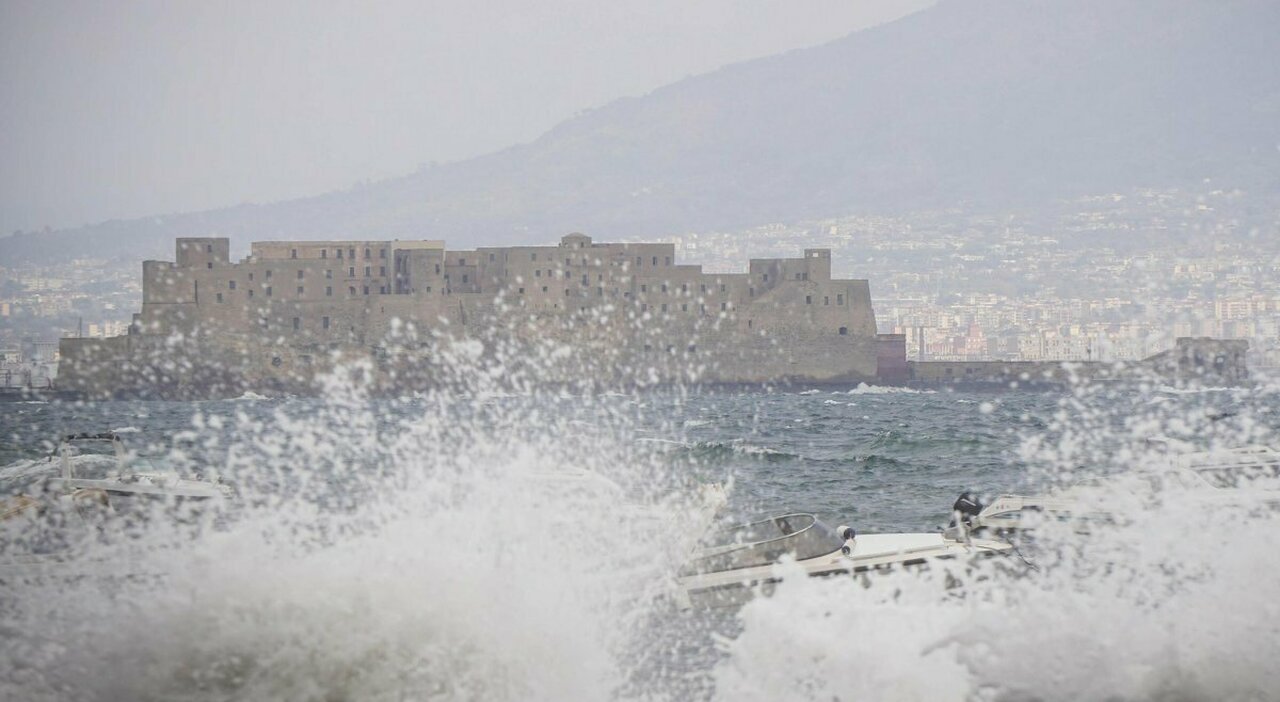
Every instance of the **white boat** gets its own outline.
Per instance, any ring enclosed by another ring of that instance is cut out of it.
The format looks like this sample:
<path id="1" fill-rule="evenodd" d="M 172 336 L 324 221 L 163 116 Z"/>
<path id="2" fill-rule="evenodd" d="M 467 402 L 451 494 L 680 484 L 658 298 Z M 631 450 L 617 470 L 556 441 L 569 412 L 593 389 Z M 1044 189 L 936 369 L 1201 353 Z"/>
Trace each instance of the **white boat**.
<path id="1" fill-rule="evenodd" d="M 1106 476 L 1091 477 L 1066 488 L 1046 495 L 1001 495 L 987 505 L 966 510 L 963 494 L 954 507 L 960 520 L 972 530 L 988 529 L 1006 531 L 1031 528 L 1048 520 L 1071 520 L 1085 528 L 1092 523 L 1113 521 L 1131 509 L 1172 494 L 1195 501 L 1207 508 L 1230 505 L 1271 509 L 1280 508 L 1280 452 L 1265 446 L 1252 445 L 1228 449 L 1176 452 L 1167 455 L 1160 466 Z M 1169 443 L 1162 439 L 1157 445 L 1169 447 Z"/>
<path id="2" fill-rule="evenodd" d="M 173 470 L 138 470 L 134 467 L 142 460 L 127 451 L 121 437 L 112 431 L 98 434 L 74 434 L 64 436 L 48 459 L 58 465 L 58 473 L 47 480 L 36 495 L 20 494 L 0 502 L 0 522 L 12 521 L 58 509 L 96 521 L 100 516 L 132 507 L 139 501 L 170 500 L 218 500 L 232 495 L 231 487 L 216 479 L 183 477 Z"/>
<path id="3" fill-rule="evenodd" d="M 1011 544 L 992 540 L 971 538 L 965 529 L 934 533 L 858 534 L 845 525 L 834 529 L 808 513 L 791 513 L 726 530 L 716 534 L 695 551 L 678 573 L 678 582 L 685 606 L 726 606 L 741 603 L 757 592 L 769 593 L 780 578 L 775 567 L 784 556 L 792 556 L 797 567 L 810 576 L 838 576 L 896 567 L 919 566 L 934 560 L 1002 553 L 1012 550 Z"/>

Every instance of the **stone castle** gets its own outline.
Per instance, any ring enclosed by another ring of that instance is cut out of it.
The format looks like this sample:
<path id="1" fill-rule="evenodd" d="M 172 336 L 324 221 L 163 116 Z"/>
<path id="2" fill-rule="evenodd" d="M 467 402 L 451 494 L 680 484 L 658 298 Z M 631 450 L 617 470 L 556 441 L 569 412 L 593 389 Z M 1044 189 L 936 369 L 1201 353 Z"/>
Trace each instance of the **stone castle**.
<path id="1" fill-rule="evenodd" d="M 232 262 L 228 238 L 177 239 L 175 262 L 144 261 L 142 311 L 135 315 L 128 335 L 106 339 L 63 339 L 59 388 L 89 396 L 150 395 L 157 396 L 214 395 L 256 390 L 304 391 L 341 359 L 368 358 L 401 381 L 443 337 L 493 340 L 497 332 L 519 344 L 553 343 L 594 349 L 599 364 L 575 371 L 606 381 L 749 383 L 786 382 L 862 382 L 906 371 L 902 337 L 878 337 L 867 280 L 832 279 L 829 249 L 806 249 L 801 258 L 751 259 L 746 273 L 718 274 L 677 262 L 673 243 L 599 243 L 577 233 L 564 236 L 558 246 L 519 246 L 450 251 L 439 241 L 299 241 L 253 243 L 249 257 Z M 422 353 L 412 359 L 398 358 L 397 330 L 416 329 Z"/>

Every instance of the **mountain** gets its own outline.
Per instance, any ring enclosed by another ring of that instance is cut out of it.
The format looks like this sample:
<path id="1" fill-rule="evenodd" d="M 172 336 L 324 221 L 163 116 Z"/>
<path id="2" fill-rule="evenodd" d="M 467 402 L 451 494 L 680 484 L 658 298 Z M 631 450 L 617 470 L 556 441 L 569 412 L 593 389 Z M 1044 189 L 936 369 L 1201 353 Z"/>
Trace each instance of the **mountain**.
<path id="1" fill-rule="evenodd" d="M 454 246 L 551 241 L 567 230 L 583 230 L 604 238 L 656 235 L 850 213 L 937 207 L 964 200 L 998 205 L 1141 187 L 1197 185 L 1209 178 L 1223 187 L 1280 192 L 1280 2 L 1265 0 L 944 0 L 926 11 L 821 46 L 738 64 L 575 116 L 528 144 L 355 189 L 268 205 L 251 205 L 0 239 L 2 260 L 52 259 L 73 251 L 106 250 L 129 256 L 168 256 L 175 235 L 230 235 L 237 245 L 268 238 L 445 238 Z"/>

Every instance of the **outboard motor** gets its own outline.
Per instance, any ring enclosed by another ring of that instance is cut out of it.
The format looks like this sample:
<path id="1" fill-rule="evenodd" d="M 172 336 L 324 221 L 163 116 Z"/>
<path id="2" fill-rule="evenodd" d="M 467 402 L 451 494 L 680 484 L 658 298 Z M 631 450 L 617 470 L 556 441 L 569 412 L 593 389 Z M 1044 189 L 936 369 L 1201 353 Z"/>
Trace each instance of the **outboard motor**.
<path id="1" fill-rule="evenodd" d="M 953 505 L 951 522 L 943 532 L 944 539 L 968 543 L 969 538 L 969 528 L 974 517 L 981 513 L 984 506 L 972 496 L 970 492 L 964 491 Z"/>
<path id="2" fill-rule="evenodd" d="M 853 528 L 845 525 L 837 526 L 837 534 L 845 540 L 845 544 L 841 547 L 841 552 L 844 556 L 848 556 L 852 554 L 854 544 L 852 543 L 856 537 L 856 533 Z"/>
<path id="3" fill-rule="evenodd" d="M 953 518 L 951 526 L 956 525 L 957 521 L 962 521 L 966 524 L 971 523 L 973 518 L 979 515 L 985 506 L 979 501 L 972 497 L 970 492 L 964 491 L 958 498 L 953 505 Z"/>

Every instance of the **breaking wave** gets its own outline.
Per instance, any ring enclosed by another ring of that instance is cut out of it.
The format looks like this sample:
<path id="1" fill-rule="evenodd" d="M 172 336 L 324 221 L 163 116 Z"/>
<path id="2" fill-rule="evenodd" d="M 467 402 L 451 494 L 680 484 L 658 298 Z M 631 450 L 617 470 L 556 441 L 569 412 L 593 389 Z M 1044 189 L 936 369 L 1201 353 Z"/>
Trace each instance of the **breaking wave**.
<path id="1" fill-rule="evenodd" d="M 1023 537 L 1022 548 L 1034 558 L 1035 568 L 1010 568 L 1006 558 L 937 567 L 925 572 L 883 574 L 868 588 L 840 580 L 811 580 L 780 566 L 783 583 L 772 597 L 753 600 L 740 611 L 741 635 L 724 641 L 714 676 L 717 694 L 726 699 L 880 699 L 915 700 L 1025 699 L 1240 700 L 1270 699 L 1280 687 L 1280 671 L 1273 663 L 1280 650 L 1280 611 L 1271 600 L 1280 587 L 1280 564 L 1266 545 L 1280 524 L 1280 486 L 1267 482 L 1245 490 L 1215 489 L 1159 476 L 1179 475 L 1186 451 L 1275 443 L 1274 412 L 1242 412 L 1223 422 L 1198 410 L 1146 404 L 1142 397 L 1088 392 L 1065 401 L 1049 432 L 1027 436 L 1021 450 L 1045 483 L 1068 485 L 1099 476 L 1149 476 L 1136 482 L 1150 489 L 1119 488 L 1105 496 L 1109 519 L 1039 522 L 1034 539 Z M 1153 443 L 1149 437 L 1180 435 L 1186 444 L 1170 451 L 1168 440 Z"/>
<path id="2" fill-rule="evenodd" d="M 1280 564 L 1269 553 L 1278 518 L 1267 504 L 1216 499 L 1170 484 L 1114 503 L 1122 518 L 1101 523 L 1047 522 L 1018 546 L 1036 568 L 1012 557 L 849 579 L 807 580 L 784 563 L 776 592 L 728 613 L 683 613 L 674 606 L 673 574 L 724 498 L 706 480 L 754 481 L 781 500 L 820 494 L 821 509 L 848 510 L 853 497 L 903 489 L 924 502 L 955 497 L 936 493 L 974 478 L 947 461 L 998 437 L 1024 412 L 1017 457 L 1031 483 L 1056 487 L 1129 472 L 1167 471 L 1183 448 L 1275 443 L 1276 417 L 1264 407 L 1208 412 L 1194 394 L 1151 405 L 1149 395 L 1079 391 L 1035 417 L 1003 400 L 980 412 L 964 409 L 965 432 L 941 419 L 928 431 L 908 432 L 896 416 L 858 422 L 870 440 L 848 441 L 843 409 L 797 421 L 792 406 L 761 404 L 785 435 L 752 434 L 750 412 L 732 411 L 739 438 L 703 441 L 709 426 L 672 417 L 664 433 L 636 419 L 655 406 L 623 394 L 511 390 L 501 368 L 462 366 L 459 386 L 402 400 L 373 399 L 356 383 L 335 379 L 322 400 L 197 404 L 169 459 L 180 462 L 191 444 L 219 460 L 215 471 L 237 488 L 236 500 L 217 509 L 157 512 L 138 529 L 91 531 L 48 570 L 0 565 L 0 698 L 31 700 L 763 699 L 1267 699 L 1278 689 Z M 898 389 L 903 398 L 866 401 L 904 414 L 938 402 Z M 797 466 L 808 466 L 817 486 L 803 493 L 788 482 Z M 34 469 L 35 460 L 2 468 L 5 476 Z M 13 556 L 14 542 L 4 541 L 0 557 Z"/>

